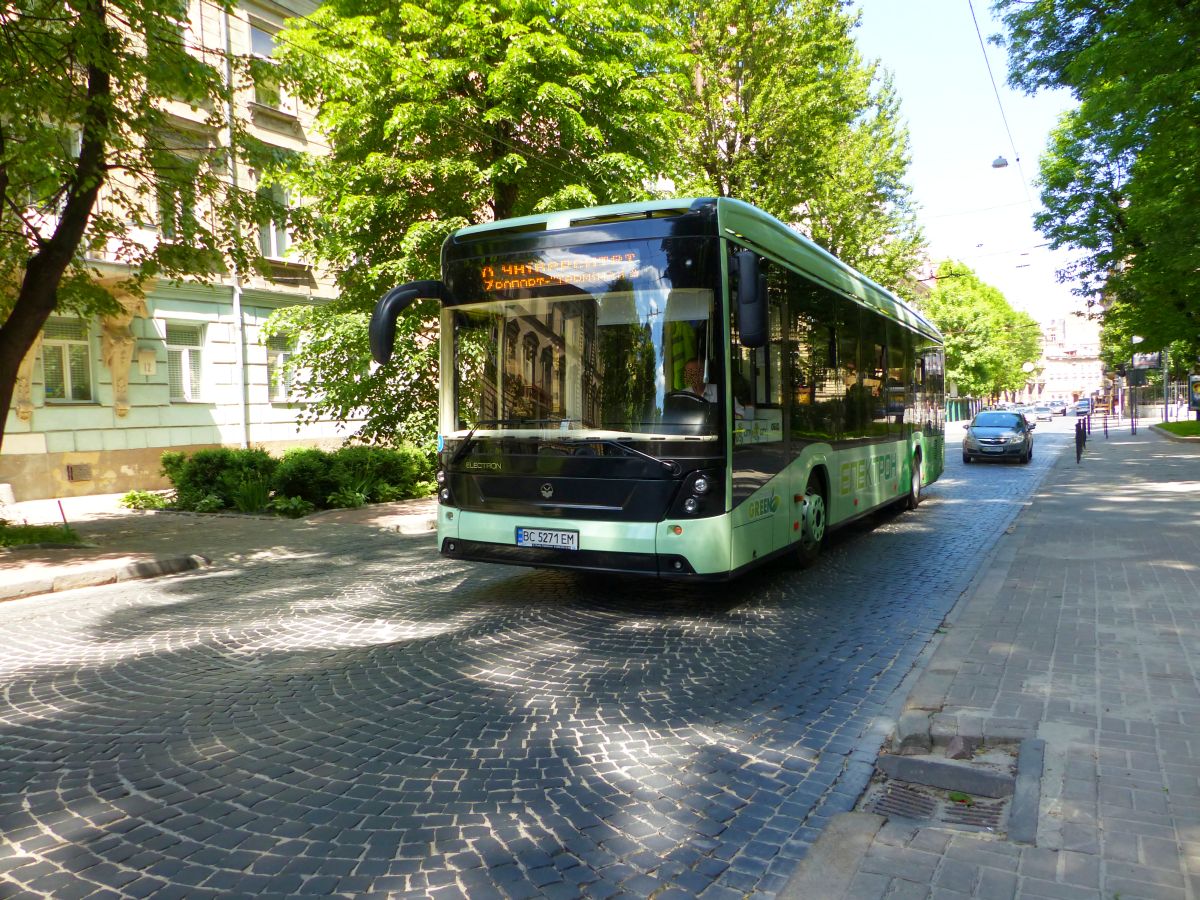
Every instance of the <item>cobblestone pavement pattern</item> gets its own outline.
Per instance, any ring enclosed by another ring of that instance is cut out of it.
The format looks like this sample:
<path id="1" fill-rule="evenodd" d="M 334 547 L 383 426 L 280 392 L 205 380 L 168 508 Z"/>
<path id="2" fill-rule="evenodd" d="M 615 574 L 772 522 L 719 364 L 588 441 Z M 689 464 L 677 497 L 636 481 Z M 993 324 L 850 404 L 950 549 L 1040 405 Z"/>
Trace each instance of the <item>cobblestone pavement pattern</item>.
<path id="1" fill-rule="evenodd" d="M 710 590 L 443 561 L 427 538 L 363 539 L 361 531 L 330 526 L 308 550 L 285 559 L 247 557 L 238 565 L 155 582 L 126 584 L 0 604 L 0 895 L 62 898 L 311 894 L 500 897 L 740 897 L 777 892 L 829 818 L 852 808 L 871 774 L 883 722 L 897 711 L 904 677 L 1067 438 L 1046 433 L 1031 466 L 963 466 L 952 451 L 947 472 L 918 512 L 887 516 L 843 533 L 816 567 L 802 574 L 780 567 Z"/>
<path id="2" fill-rule="evenodd" d="M 1200 895 L 1200 607 L 1200 535 L 1200 447 L 1171 442 L 1143 428 L 1136 438 L 1116 433 L 1109 442 L 1092 440 L 1081 466 L 1068 456 L 1052 472 L 1033 506 L 1021 514 L 973 596 L 955 612 L 948 634 L 930 658 L 913 694 L 941 694 L 933 725 L 998 720 L 1020 721 L 1046 746 L 1035 842 L 1020 844 L 995 835 L 891 819 L 884 823 L 851 874 L 846 892 L 826 892 L 821 900 L 1056 898 L 1060 900 L 1191 900 Z M 867 824 L 860 812 L 839 817 L 839 823 Z M 785 897 L 809 900 L 811 892 L 784 890 Z"/>

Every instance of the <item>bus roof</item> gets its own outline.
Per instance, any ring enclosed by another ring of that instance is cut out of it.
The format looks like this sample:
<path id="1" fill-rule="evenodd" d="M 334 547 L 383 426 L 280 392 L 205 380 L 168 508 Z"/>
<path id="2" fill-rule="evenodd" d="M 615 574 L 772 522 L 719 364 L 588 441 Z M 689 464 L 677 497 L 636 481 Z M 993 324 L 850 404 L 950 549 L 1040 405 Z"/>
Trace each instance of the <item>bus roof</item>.
<path id="1" fill-rule="evenodd" d="M 779 263 L 794 269 L 840 294 L 879 311 L 939 342 L 943 339 L 937 327 L 897 296 L 855 270 L 792 228 L 758 208 L 739 200 L 722 198 L 679 198 L 569 210 L 502 220 L 461 228 L 450 239 L 482 237 L 491 232 L 545 232 L 596 226 L 642 218 L 668 218 L 715 207 L 719 235 L 736 241 Z"/>

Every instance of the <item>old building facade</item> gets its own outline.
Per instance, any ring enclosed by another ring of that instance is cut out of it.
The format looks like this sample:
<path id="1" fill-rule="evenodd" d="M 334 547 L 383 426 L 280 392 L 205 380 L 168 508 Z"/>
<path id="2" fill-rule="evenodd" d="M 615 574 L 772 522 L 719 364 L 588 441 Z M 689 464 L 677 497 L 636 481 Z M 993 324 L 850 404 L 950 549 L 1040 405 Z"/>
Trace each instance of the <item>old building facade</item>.
<path id="1" fill-rule="evenodd" d="M 292 348 L 264 335 L 262 326 L 272 311 L 291 304 L 324 304 L 336 295 L 330 278 L 295 255 L 286 229 L 273 222 L 252 224 L 268 273 L 230 271 L 207 283 L 151 283 L 141 298 L 119 292 L 118 285 L 129 271 L 104 250 L 88 258 L 121 305 L 121 314 L 87 320 L 53 316 L 22 363 L 0 453 L 0 478 L 19 500 L 164 487 L 159 461 L 163 451 L 216 446 L 259 446 L 275 452 L 297 444 L 335 445 L 354 431 L 357 423 L 317 422 L 300 429 L 281 368 Z M 311 14 L 315 3 L 244 3 L 228 14 L 213 4 L 191 0 L 186 35 L 196 46 L 270 59 L 277 33 L 289 16 Z M 262 78 L 236 92 L 236 107 L 255 138 L 289 153 L 321 153 L 325 149 L 310 112 Z M 129 227 L 134 240 L 146 243 L 173 239 L 179 210 L 188 210 L 186 199 L 159 194 L 157 222 Z M 194 112 L 182 105 L 167 112 L 184 137 L 208 142 L 220 137 L 201 133 Z M 240 164 L 231 175 L 243 189 L 255 190 L 258 173 Z"/>

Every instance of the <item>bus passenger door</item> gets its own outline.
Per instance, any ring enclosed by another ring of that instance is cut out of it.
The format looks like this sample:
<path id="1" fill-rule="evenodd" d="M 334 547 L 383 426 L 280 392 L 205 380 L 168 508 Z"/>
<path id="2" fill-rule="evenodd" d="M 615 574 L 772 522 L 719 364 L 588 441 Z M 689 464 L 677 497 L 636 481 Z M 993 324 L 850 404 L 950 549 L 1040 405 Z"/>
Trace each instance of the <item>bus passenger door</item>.
<path id="1" fill-rule="evenodd" d="M 741 345 L 735 316 L 731 319 L 730 380 L 732 439 L 732 517 L 733 531 L 732 566 L 736 568 L 764 557 L 788 543 L 790 523 L 790 498 L 786 478 L 779 477 L 785 470 L 789 461 L 785 427 L 784 392 L 783 270 L 764 262 L 768 287 L 768 339 L 764 347 L 748 348 Z"/>

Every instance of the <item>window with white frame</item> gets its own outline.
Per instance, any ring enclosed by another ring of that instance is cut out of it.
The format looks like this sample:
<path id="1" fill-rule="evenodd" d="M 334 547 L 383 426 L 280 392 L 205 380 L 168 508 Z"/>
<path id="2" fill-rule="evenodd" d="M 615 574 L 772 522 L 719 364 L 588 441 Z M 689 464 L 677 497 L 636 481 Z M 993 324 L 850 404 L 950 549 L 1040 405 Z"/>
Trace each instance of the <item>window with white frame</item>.
<path id="1" fill-rule="evenodd" d="M 281 259 L 286 255 L 290 242 L 286 226 L 281 217 L 273 217 L 259 225 L 259 242 L 260 250 L 264 257 Z M 277 206 L 287 209 L 289 199 L 287 191 L 279 184 L 258 191 L 260 195 Z"/>
<path id="2" fill-rule="evenodd" d="M 268 385 L 269 396 L 272 401 L 281 402 L 288 399 L 293 387 L 294 374 L 287 365 L 294 352 L 293 342 L 285 335 L 272 335 L 266 338 Z"/>
<path id="3" fill-rule="evenodd" d="M 90 347 L 87 323 L 79 319 L 49 319 L 44 327 L 42 349 L 45 396 L 46 401 L 71 402 L 89 402 L 93 400 L 93 392 Z"/>
<path id="4" fill-rule="evenodd" d="M 203 338 L 203 327 L 199 325 L 168 323 L 166 327 L 166 339 L 170 395 L 170 400 L 180 402 L 197 401 L 202 399 L 201 386 Z"/>
<path id="5" fill-rule="evenodd" d="M 258 62 L 254 72 L 254 99 L 257 104 L 290 114 L 295 113 L 295 104 L 282 86 L 274 68 L 273 58 L 276 42 L 275 33 L 251 24 L 251 52 Z"/>

